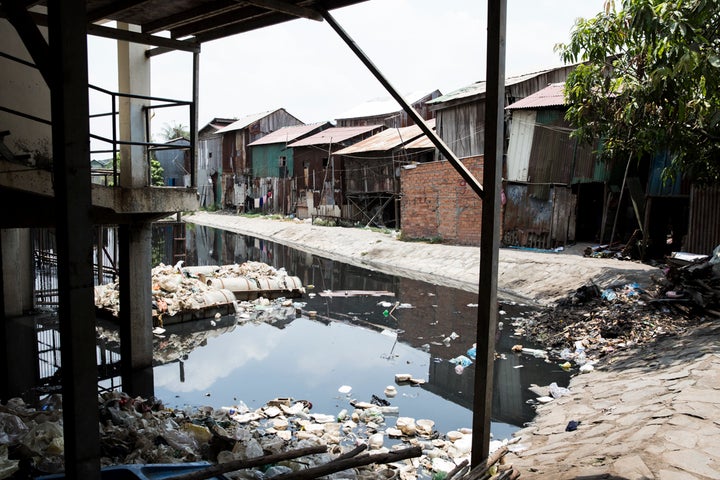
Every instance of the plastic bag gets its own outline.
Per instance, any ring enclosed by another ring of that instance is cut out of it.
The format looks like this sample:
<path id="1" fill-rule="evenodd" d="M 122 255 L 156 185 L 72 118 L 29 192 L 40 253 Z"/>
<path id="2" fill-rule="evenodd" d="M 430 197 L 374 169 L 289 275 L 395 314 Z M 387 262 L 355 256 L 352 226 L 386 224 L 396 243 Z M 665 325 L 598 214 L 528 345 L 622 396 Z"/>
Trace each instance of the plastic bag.
<path id="1" fill-rule="evenodd" d="M 22 420 L 17 416 L 12 414 L 0 412 L 0 444 L 8 444 L 12 446 L 18 442 L 20 438 L 27 434 L 28 428 Z"/>

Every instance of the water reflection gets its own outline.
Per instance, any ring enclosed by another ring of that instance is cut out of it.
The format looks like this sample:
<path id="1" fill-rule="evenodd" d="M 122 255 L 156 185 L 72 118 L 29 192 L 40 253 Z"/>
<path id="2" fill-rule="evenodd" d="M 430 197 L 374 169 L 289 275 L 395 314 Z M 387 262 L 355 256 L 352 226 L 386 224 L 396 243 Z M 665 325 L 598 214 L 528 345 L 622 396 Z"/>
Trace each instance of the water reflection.
<path id="1" fill-rule="evenodd" d="M 373 394 L 381 396 L 386 385 L 393 384 L 395 373 L 407 373 L 427 381 L 422 387 L 400 386 L 392 404 L 400 407 L 400 415 L 436 420 L 436 428 L 442 431 L 471 426 L 474 371 L 471 366 L 458 376 L 449 360 L 465 353 L 474 343 L 477 314 L 477 294 L 368 270 L 330 260 L 266 241 L 200 226 L 188 226 L 186 265 L 218 265 L 244 262 L 250 260 L 265 262 L 299 277 L 317 295 L 301 298 L 303 312 L 316 311 L 317 317 L 291 315 L 277 322 L 232 326 L 213 320 L 201 321 L 197 332 L 176 333 L 169 330 L 159 345 L 174 343 L 183 353 L 173 358 L 169 355 L 155 370 L 156 395 L 177 406 L 207 404 L 217 407 L 242 401 L 256 408 L 278 395 L 311 400 L 314 411 L 332 414 L 349 407 L 350 398 L 368 402 Z M 495 362 L 495 381 L 493 403 L 493 434 L 499 438 L 506 437 L 534 415 L 526 401 L 534 396 L 527 389 L 530 383 L 567 385 L 567 374 L 555 366 L 538 359 L 511 353 L 511 346 L 523 340 L 510 337 L 512 318 L 528 311 L 530 307 L 502 304 L 504 328 L 498 328 L 497 352 L 507 357 Z M 383 296 L 356 296 L 342 294 L 350 290 L 385 291 L 393 294 Z M 340 385 L 351 385 L 353 389 L 349 396 L 337 393 Z M 199 332 L 222 328 L 224 334 L 215 336 Z M 325 290 L 341 293 L 333 296 L 318 295 Z M 410 307 L 391 309 L 397 301 Z"/>

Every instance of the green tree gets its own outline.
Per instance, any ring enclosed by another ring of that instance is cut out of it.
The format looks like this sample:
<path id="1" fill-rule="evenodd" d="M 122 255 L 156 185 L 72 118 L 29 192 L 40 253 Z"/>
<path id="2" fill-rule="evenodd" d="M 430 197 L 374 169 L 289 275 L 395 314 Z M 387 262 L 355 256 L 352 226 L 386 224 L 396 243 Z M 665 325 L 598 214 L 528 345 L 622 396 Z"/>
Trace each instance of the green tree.
<path id="1" fill-rule="evenodd" d="M 153 154 L 150 161 L 151 185 L 160 186 L 164 186 L 164 170 L 160 163 Z M 116 156 L 116 162 L 118 173 L 120 170 L 120 156 L 119 152 Z M 115 183 L 111 181 L 109 184 L 112 185 Z"/>
<path id="2" fill-rule="evenodd" d="M 573 28 L 569 43 L 556 46 L 561 58 L 568 63 L 582 62 L 568 77 L 565 92 L 568 105 L 567 118 L 576 129 L 575 135 L 587 141 L 599 138 L 603 140 L 603 154 L 609 157 L 632 158 L 665 150 L 673 154 L 673 163 L 665 173 L 669 178 L 684 172 L 696 181 L 720 182 L 720 0 L 622 0 L 619 10 L 613 0 L 607 0 L 603 12 L 592 18 L 578 20 Z"/>
<path id="3" fill-rule="evenodd" d="M 181 123 L 173 122 L 169 124 L 165 123 L 160 133 L 163 138 L 166 141 L 172 140 L 178 138 L 184 138 L 189 139 L 190 135 L 189 128 L 185 126 Z"/>
<path id="4" fill-rule="evenodd" d="M 164 170 L 159 161 L 152 155 L 150 163 L 151 175 L 151 185 L 160 186 L 164 186 Z"/>

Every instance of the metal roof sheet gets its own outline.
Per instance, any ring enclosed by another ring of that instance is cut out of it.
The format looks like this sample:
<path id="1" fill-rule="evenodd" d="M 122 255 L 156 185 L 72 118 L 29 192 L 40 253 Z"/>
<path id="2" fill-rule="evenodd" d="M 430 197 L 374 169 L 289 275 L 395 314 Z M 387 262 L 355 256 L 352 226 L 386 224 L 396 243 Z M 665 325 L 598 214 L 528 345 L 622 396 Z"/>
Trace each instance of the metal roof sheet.
<path id="1" fill-rule="evenodd" d="M 338 119 L 345 119 L 360 118 L 400 112 L 402 108 L 394 98 L 388 96 L 370 100 L 345 111 L 335 118 Z M 434 92 L 418 91 L 403 95 L 403 98 L 411 105 L 422 100 L 423 98 L 432 96 Z"/>
<path id="2" fill-rule="evenodd" d="M 240 130 L 247 127 L 252 124 L 261 119 L 281 109 L 275 109 L 277 110 L 268 111 L 252 114 L 235 121 L 229 125 L 228 125 L 223 128 L 219 129 L 216 133 L 226 133 L 232 131 Z"/>
<path id="3" fill-rule="evenodd" d="M 346 155 L 363 152 L 386 151 L 393 149 L 415 139 L 423 133 L 420 127 L 416 125 L 400 128 L 389 128 L 355 144 L 336 152 L 337 155 Z M 427 120 L 426 124 L 432 128 L 435 126 L 435 119 Z"/>
<path id="4" fill-rule="evenodd" d="M 286 126 L 272 132 L 247 145 L 250 146 L 254 146 L 278 143 L 289 143 L 310 133 L 317 129 L 329 124 L 329 122 L 320 122 L 311 124 L 304 125 Z"/>
<path id="5" fill-rule="evenodd" d="M 404 149 L 409 150 L 417 150 L 436 149 L 435 144 L 426 135 L 422 135 L 422 136 L 410 142 L 404 146 Z"/>
<path id="6" fill-rule="evenodd" d="M 435 105 L 451 101 L 485 94 L 487 86 L 485 81 L 479 81 L 470 85 L 463 87 L 434 99 L 427 102 L 429 104 Z M 543 74 L 556 70 L 556 67 L 544 70 L 506 78 L 505 82 L 505 86 L 509 86 L 520 83 Z"/>
<path id="7" fill-rule="evenodd" d="M 385 127 L 381 125 L 372 125 L 368 126 L 340 127 L 335 127 L 324 130 L 306 138 L 299 140 L 288 145 L 290 147 L 295 147 L 319 145 L 325 145 L 339 143 L 352 138 L 372 131 L 376 129 L 381 129 Z"/>
<path id="8" fill-rule="evenodd" d="M 506 107 L 506 109 L 512 110 L 517 109 L 533 109 L 549 107 L 560 107 L 565 105 L 564 88 L 564 82 L 547 85 L 548 86 Z"/>

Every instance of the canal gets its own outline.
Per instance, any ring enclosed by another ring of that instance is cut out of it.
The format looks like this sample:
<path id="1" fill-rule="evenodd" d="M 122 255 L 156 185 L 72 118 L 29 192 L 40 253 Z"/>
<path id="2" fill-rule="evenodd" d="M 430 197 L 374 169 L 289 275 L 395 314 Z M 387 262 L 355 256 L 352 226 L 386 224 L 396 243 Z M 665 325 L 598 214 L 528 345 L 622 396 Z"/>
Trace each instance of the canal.
<path id="1" fill-rule="evenodd" d="M 452 360 L 467 355 L 474 343 L 478 295 L 453 288 L 381 273 L 334 261 L 271 242 L 203 226 L 187 224 L 185 265 L 220 265 L 255 261 L 264 262 L 300 278 L 308 291 L 303 298 L 293 299 L 298 315 L 268 310 L 268 321 L 240 321 L 232 316 L 169 327 L 156 341 L 155 393 L 167 406 L 191 409 L 204 404 L 215 408 L 244 404 L 254 409 L 279 396 L 311 401 L 313 412 L 335 414 L 344 409 L 352 410 L 352 401 L 370 402 L 374 395 L 398 408 L 400 416 L 435 420 L 435 428 L 441 432 L 472 426 L 474 364 L 461 371 Z M 533 307 L 517 304 L 501 304 L 499 310 L 492 420 L 492 432 L 495 439 L 508 438 L 534 416 L 530 384 L 546 385 L 554 382 L 566 386 L 569 374 L 543 359 L 512 352 L 512 345 L 538 348 L 524 339 L 514 336 L 513 319 L 529 314 Z M 172 227 L 157 226 L 154 240 L 156 260 L 171 263 Z M 408 374 L 425 382 L 420 385 L 395 384 L 395 374 Z M 397 396 L 388 399 L 383 393 L 388 384 L 396 386 Z"/>

